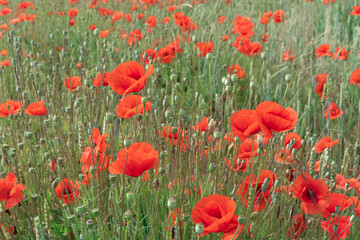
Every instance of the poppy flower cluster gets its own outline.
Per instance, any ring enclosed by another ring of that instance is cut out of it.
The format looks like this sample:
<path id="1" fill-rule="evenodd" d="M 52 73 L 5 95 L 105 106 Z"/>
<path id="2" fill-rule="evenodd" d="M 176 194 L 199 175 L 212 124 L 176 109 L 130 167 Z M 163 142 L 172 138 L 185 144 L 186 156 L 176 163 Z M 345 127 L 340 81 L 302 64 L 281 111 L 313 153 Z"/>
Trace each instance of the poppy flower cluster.
<path id="1" fill-rule="evenodd" d="M 280 104 L 270 101 L 266 101 L 259 104 L 256 108 L 256 110 L 241 110 L 233 114 L 230 120 L 231 125 L 231 129 L 234 135 L 239 137 L 243 140 L 256 133 L 262 132 L 266 138 L 272 138 L 274 132 L 283 132 L 291 130 L 294 128 L 297 122 L 298 118 L 296 111 L 289 107 L 284 109 Z"/>

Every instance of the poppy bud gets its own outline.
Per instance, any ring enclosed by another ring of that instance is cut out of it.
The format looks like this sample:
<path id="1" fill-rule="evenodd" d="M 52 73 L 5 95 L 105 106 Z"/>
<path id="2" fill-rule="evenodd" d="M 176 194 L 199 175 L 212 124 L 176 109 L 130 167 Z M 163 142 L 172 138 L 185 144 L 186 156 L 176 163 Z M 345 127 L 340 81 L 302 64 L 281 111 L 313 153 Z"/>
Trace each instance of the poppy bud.
<path id="1" fill-rule="evenodd" d="M 216 164 L 212 163 L 210 163 L 209 166 L 209 170 L 210 172 L 214 172 L 215 171 L 217 167 Z"/>
<path id="2" fill-rule="evenodd" d="M 23 149 L 24 145 L 23 141 L 22 143 L 21 141 L 19 144 L 18 142 L 18 147 L 21 149 Z"/>
<path id="3" fill-rule="evenodd" d="M 134 193 L 130 191 L 126 193 L 126 196 L 127 200 L 131 202 L 134 201 L 135 197 Z"/>
<path id="4" fill-rule="evenodd" d="M 167 110 L 165 112 L 165 118 L 171 118 L 173 115 L 171 111 Z M 164 101 L 165 103 L 165 100 Z M 165 107 L 165 106 L 164 105 L 164 107 Z"/>
<path id="5" fill-rule="evenodd" d="M 240 137 L 238 136 L 237 135 L 234 139 L 234 142 L 237 143 L 240 141 Z"/>
<path id="6" fill-rule="evenodd" d="M 201 234 L 204 232 L 204 224 L 202 223 L 197 223 L 195 227 L 195 229 L 196 233 L 200 235 Z"/>
<path id="7" fill-rule="evenodd" d="M 97 36 L 100 34 L 100 31 L 97 27 L 94 31 L 94 35 Z"/>
<path id="8" fill-rule="evenodd" d="M 356 219 L 357 218 L 356 215 L 352 215 L 350 218 L 350 222 L 354 222 Z"/>
<path id="9" fill-rule="evenodd" d="M 192 38 L 193 43 L 194 42 L 197 42 L 198 38 L 195 34 Z"/>
<path id="10" fill-rule="evenodd" d="M 153 190 L 156 191 L 158 190 L 159 186 L 159 181 L 156 179 L 154 179 L 153 183 L 152 181 Z"/>
<path id="11" fill-rule="evenodd" d="M 113 181 L 111 182 L 115 181 L 116 177 L 116 175 L 110 174 L 109 177 L 110 181 Z"/>
<path id="12" fill-rule="evenodd" d="M 251 81 L 249 86 L 250 86 L 251 91 L 252 90 L 255 90 L 256 86 L 256 82 L 255 81 Z"/>
<path id="13" fill-rule="evenodd" d="M 292 75 L 291 74 L 287 74 L 286 73 L 285 78 L 286 83 L 289 83 L 292 79 Z"/>
<path id="14" fill-rule="evenodd" d="M 158 170 L 161 175 L 162 175 L 166 172 L 165 171 L 163 167 L 159 167 L 159 169 Z M 161 154 L 161 153 L 160 152 L 160 154 Z"/>
<path id="15" fill-rule="evenodd" d="M 216 125 L 216 123 L 214 119 L 210 119 L 209 123 L 208 124 L 208 130 L 210 134 L 214 132 Z"/>
<path id="16" fill-rule="evenodd" d="M 246 219 L 246 217 L 242 215 L 241 214 L 238 218 L 238 223 L 240 224 L 244 224 Z"/>
<path id="17" fill-rule="evenodd" d="M 128 147 L 126 148 L 130 147 L 131 143 L 131 140 L 127 138 L 125 140 L 124 138 L 124 143 L 125 147 Z"/>
<path id="18" fill-rule="evenodd" d="M 172 210 L 176 208 L 176 203 L 177 203 L 176 199 L 172 197 L 173 198 L 169 198 L 167 202 L 167 204 L 168 208 Z"/>
<path id="19" fill-rule="evenodd" d="M 234 143 L 231 143 L 228 148 L 229 155 L 230 154 L 232 154 L 236 147 Z"/>
<path id="20" fill-rule="evenodd" d="M 99 209 L 98 208 L 94 208 L 93 210 L 92 208 L 92 213 L 94 216 L 98 216 L 99 214 Z"/>
<path id="21" fill-rule="evenodd" d="M 206 56 L 206 60 L 210 60 L 212 56 L 212 54 L 211 53 L 207 53 Z"/>
<path id="22" fill-rule="evenodd" d="M 127 210 L 125 213 L 125 218 L 129 220 L 133 219 L 135 217 L 134 213 L 130 210 Z"/>
<path id="23" fill-rule="evenodd" d="M 237 79 L 237 75 L 236 74 L 232 74 L 231 77 L 231 81 L 235 82 Z"/>
<path id="24" fill-rule="evenodd" d="M 147 101 L 147 97 L 142 97 L 141 102 L 144 106 L 146 104 L 148 100 Z"/>
<path id="25" fill-rule="evenodd" d="M 259 216 L 259 212 L 252 212 L 250 216 L 250 220 L 254 220 Z"/>
<path id="26" fill-rule="evenodd" d="M 265 147 L 264 138 L 259 134 L 257 134 L 257 140 L 258 148 L 261 150 L 265 149 Z"/>
<path id="27" fill-rule="evenodd" d="M 30 167 L 28 171 L 29 171 L 30 175 L 31 174 L 35 172 L 35 168 L 31 167 Z"/>
<path id="28" fill-rule="evenodd" d="M 92 228 L 94 225 L 94 221 L 91 219 L 90 219 L 86 221 L 86 225 L 90 228 Z"/>
<path id="29" fill-rule="evenodd" d="M 72 222 L 76 219 L 75 218 L 73 214 L 69 215 L 68 214 L 67 219 L 71 222 Z"/>
<path id="30" fill-rule="evenodd" d="M 87 211 L 85 207 L 81 206 L 77 207 L 76 206 L 76 210 L 75 208 L 77 214 L 81 216 L 82 215 Z"/>
<path id="31" fill-rule="evenodd" d="M 83 180 L 84 180 L 85 176 L 84 174 L 80 173 L 79 176 L 80 179 Z"/>
<path id="32" fill-rule="evenodd" d="M 229 86 L 229 85 L 225 87 L 225 91 L 228 92 L 230 92 L 232 90 L 232 86 Z"/>
<path id="33" fill-rule="evenodd" d="M 214 136 L 215 140 L 217 140 L 221 139 L 222 135 L 220 132 L 214 132 Z"/>

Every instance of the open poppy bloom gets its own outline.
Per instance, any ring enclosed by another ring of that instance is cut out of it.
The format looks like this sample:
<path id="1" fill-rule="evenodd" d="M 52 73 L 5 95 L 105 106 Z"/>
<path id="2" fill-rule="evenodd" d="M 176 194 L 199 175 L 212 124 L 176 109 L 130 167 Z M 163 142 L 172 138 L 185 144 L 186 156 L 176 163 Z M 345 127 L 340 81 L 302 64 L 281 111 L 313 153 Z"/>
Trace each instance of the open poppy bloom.
<path id="1" fill-rule="evenodd" d="M 146 74 L 144 67 L 139 63 L 135 61 L 130 61 L 123 63 L 116 67 L 111 73 L 108 77 L 108 81 L 110 86 L 112 90 L 121 95 L 125 95 L 134 92 L 138 92 L 142 90 L 145 86 L 146 81 L 149 76 L 153 73 L 154 69 L 152 65 L 147 69 Z"/>
<path id="2" fill-rule="evenodd" d="M 15 184 L 17 183 L 17 179 L 15 175 L 12 173 L 10 171 L 4 179 L 0 179 L 0 201 L 4 201 L 5 199 L 5 209 L 7 210 L 13 207 L 22 201 L 24 194 L 23 196 L 22 190 L 26 190 L 23 184 Z"/>
<path id="3" fill-rule="evenodd" d="M 298 199 L 302 201 L 301 206 L 302 211 L 307 214 L 315 214 L 320 213 L 326 209 L 330 205 L 331 199 L 331 193 L 328 189 L 326 182 L 324 181 L 314 179 L 306 172 L 302 172 L 297 178 L 294 183 L 292 188 L 294 196 L 298 198 Z"/>
<path id="4" fill-rule="evenodd" d="M 158 49 L 157 57 L 160 59 L 161 64 L 162 63 L 170 64 L 173 60 L 175 56 L 175 52 L 171 47 L 167 46 L 163 48 Z"/>
<path id="5" fill-rule="evenodd" d="M 30 104 L 25 110 L 25 113 L 29 115 L 36 116 L 41 115 L 45 115 L 47 109 L 46 108 L 44 104 L 44 100 L 41 100 L 41 101 Z"/>
<path id="6" fill-rule="evenodd" d="M 252 57 L 254 55 L 260 55 L 261 53 L 262 45 L 256 42 L 251 42 L 249 38 L 244 38 L 239 36 L 239 37 L 236 38 L 234 43 L 232 44 L 239 52 L 243 54 L 248 55 L 248 57 Z"/>
<path id="7" fill-rule="evenodd" d="M 235 65 L 229 65 L 227 68 L 228 75 L 229 74 L 236 74 L 236 75 L 238 79 L 242 78 L 246 76 L 245 74 L 245 70 L 241 68 L 242 67 L 238 64 L 233 64 Z"/>
<path id="8" fill-rule="evenodd" d="M 271 10 L 268 11 L 270 12 L 264 12 L 262 17 L 261 22 L 263 24 L 267 24 L 272 16 L 273 14 Z"/>
<path id="9" fill-rule="evenodd" d="M 346 179 L 344 175 L 340 174 L 336 174 L 335 178 L 337 186 L 335 187 L 345 190 L 351 190 L 351 189 L 356 187 L 359 183 L 357 179 L 355 178 Z M 347 187 L 346 189 L 346 185 L 348 185 Z"/>
<path id="10" fill-rule="evenodd" d="M 151 111 L 151 103 L 146 101 L 145 108 L 144 110 L 144 105 L 141 101 L 143 97 L 135 95 L 131 95 L 123 98 L 118 104 L 116 112 L 119 118 L 123 118 L 126 119 L 130 118 L 130 117 L 138 114 L 142 114 L 147 111 Z"/>
<path id="11" fill-rule="evenodd" d="M 9 100 L 2 104 L 0 104 L 0 117 L 5 117 L 9 115 L 10 114 L 17 115 L 20 110 L 22 106 L 23 105 L 21 101 L 15 102 L 17 101 Z"/>
<path id="12" fill-rule="evenodd" d="M 138 142 L 133 144 L 128 148 L 124 148 L 117 153 L 117 160 L 109 166 L 109 172 L 116 175 L 119 174 L 124 174 L 129 176 L 136 177 L 140 176 L 145 171 L 153 168 L 157 168 L 159 159 L 159 152 L 154 149 L 151 145 L 145 142 Z"/>
<path id="13" fill-rule="evenodd" d="M 321 100 L 323 92 L 323 91 L 326 80 L 327 82 L 328 74 L 324 73 L 323 73 L 321 74 L 320 74 L 315 77 L 315 82 L 316 80 L 317 86 L 315 88 L 315 94 L 317 94 Z"/>
<path id="14" fill-rule="evenodd" d="M 343 113 L 343 111 L 340 111 L 337 107 L 337 106 L 333 101 L 330 106 L 330 111 L 327 105 L 324 113 L 324 118 L 328 118 L 329 112 L 330 114 L 330 120 L 333 120 L 340 117 Z"/>
<path id="15" fill-rule="evenodd" d="M 294 109 L 290 107 L 284 109 L 280 104 L 270 101 L 266 101 L 259 104 L 256 109 L 256 113 L 259 125 L 265 137 L 269 138 L 273 138 L 273 132 L 283 132 L 288 131 L 293 129 L 297 123 L 298 119 L 298 115 Z"/>
<path id="16" fill-rule="evenodd" d="M 350 51 L 346 51 L 344 46 L 342 49 L 338 48 L 336 48 L 336 52 L 333 55 L 333 59 L 344 60 L 346 60 Z"/>
<path id="17" fill-rule="evenodd" d="M 102 85 L 104 86 L 108 86 L 109 85 L 108 78 L 108 76 L 111 74 L 108 72 L 104 72 L 101 78 L 101 74 L 99 72 L 93 80 L 93 85 L 96 87 L 98 87 Z"/>
<path id="18" fill-rule="evenodd" d="M 279 23 L 284 22 L 286 18 L 285 15 L 285 11 L 280 9 L 280 10 L 275 11 L 273 14 L 273 19 L 275 23 Z"/>
<path id="19" fill-rule="evenodd" d="M 291 50 L 287 51 L 285 51 L 283 55 L 283 62 L 291 60 L 294 60 L 295 59 L 291 52 Z"/>
<path id="20" fill-rule="evenodd" d="M 148 49 L 144 51 L 143 52 L 141 55 L 141 62 L 146 65 L 150 63 L 150 59 L 154 62 L 156 60 L 157 56 L 157 54 L 155 50 L 153 49 Z"/>
<path id="21" fill-rule="evenodd" d="M 288 237 L 291 233 L 294 233 L 294 236 L 295 240 L 297 240 L 300 236 L 302 232 L 306 230 L 307 226 L 307 221 L 305 217 L 305 214 L 301 213 L 297 214 L 292 217 L 292 221 L 294 222 L 292 231 L 289 226 L 287 234 Z"/>
<path id="22" fill-rule="evenodd" d="M 69 91 L 76 91 L 77 89 L 77 87 L 81 87 L 81 78 L 79 76 L 75 76 L 73 77 L 67 77 L 63 84 L 63 86 L 65 86 L 68 90 Z"/>
<path id="23" fill-rule="evenodd" d="M 319 154 L 323 152 L 326 148 L 330 148 L 335 145 L 340 141 L 337 139 L 333 141 L 332 141 L 330 136 L 322 138 L 315 144 L 314 148 L 315 152 Z"/>
<path id="24" fill-rule="evenodd" d="M 353 16 L 355 15 L 360 16 L 360 5 L 358 6 L 352 6 L 353 10 L 354 11 L 350 12 L 350 15 Z"/>
<path id="25" fill-rule="evenodd" d="M 243 181 L 236 192 L 236 195 L 240 196 L 240 200 L 246 209 L 249 207 L 249 189 L 252 187 L 255 193 L 255 196 L 253 204 L 253 211 L 259 212 L 263 210 L 266 206 L 267 202 L 271 203 L 272 201 L 269 193 L 275 182 L 278 178 L 276 174 L 269 170 L 262 170 L 260 174 L 259 179 L 253 174 L 247 176 Z"/>
<path id="26" fill-rule="evenodd" d="M 234 135 L 235 136 L 239 136 L 242 141 L 246 139 L 250 136 L 257 133 L 261 130 L 258 122 L 257 119 L 256 111 L 254 110 L 250 110 L 245 109 L 237 111 L 233 114 L 231 118 L 229 118 L 229 124 L 231 121 L 231 130 Z"/>
<path id="27" fill-rule="evenodd" d="M 283 143 L 285 148 L 281 149 L 275 156 L 275 160 L 278 162 L 283 163 L 291 163 L 293 162 L 297 163 L 295 160 L 294 156 L 292 154 L 292 149 L 294 149 L 298 150 L 301 146 L 301 140 L 300 136 L 296 133 L 295 132 L 291 132 L 285 136 Z"/>
<path id="28" fill-rule="evenodd" d="M 199 49 L 200 53 L 198 53 L 198 57 L 202 56 L 203 57 L 207 57 L 205 56 L 209 53 L 213 53 L 212 52 L 214 48 L 214 44 L 210 41 L 208 42 L 202 42 L 196 43 L 195 47 L 198 49 Z"/>
<path id="29" fill-rule="evenodd" d="M 58 198 L 64 202 L 66 204 L 74 204 L 74 198 L 77 198 L 78 200 L 80 193 L 80 186 L 77 180 L 68 180 L 67 178 L 63 178 L 57 186 L 55 190 Z"/>
<path id="30" fill-rule="evenodd" d="M 357 69 L 353 72 L 352 73 L 350 77 L 349 83 L 352 84 L 357 84 L 358 87 L 360 87 L 360 68 Z"/>
<path id="31" fill-rule="evenodd" d="M 106 37 L 110 32 L 110 30 L 103 30 L 102 32 L 101 30 L 98 36 L 98 38 L 106 38 Z"/>
<path id="32" fill-rule="evenodd" d="M 319 57 L 328 56 L 332 56 L 332 53 L 330 51 L 330 45 L 328 44 L 324 44 L 320 46 L 315 50 L 315 56 L 319 58 Z"/>
<path id="33" fill-rule="evenodd" d="M 330 215 L 333 213 L 339 213 L 341 211 L 348 208 L 352 205 L 352 200 L 347 196 L 341 193 L 331 193 L 331 201 L 328 207 L 322 212 L 321 213 L 324 218 L 328 218 L 332 216 Z M 336 210 L 336 208 L 338 208 L 338 212 Z"/>
<path id="34" fill-rule="evenodd" d="M 339 216 L 335 216 L 335 217 L 330 218 L 326 221 L 322 221 L 321 224 L 322 229 L 327 232 L 331 240 L 345 239 L 349 234 L 350 236 L 350 229 L 353 223 L 350 221 L 350 217 Z"/>
<path id="35" fill-rule="evenodd" d="M 191 215 L 193 221 L 195 225 L 200 223 L 204 224 L 204 230 L 200 237 L 204 236 L 210 233 L 224 233 L 223 237 L 226 239 L 231 239 L 234 237 L 234 240 L 241 233 L 243 226 L 242 224 L 240 227 L 236 237 L 234 235 L 239 225 L 238 221 L 238 217 L 235 213 L 236 205 L 235 201 L 229 197 L 221 195 L 210 195 L 199 200 L 193 209 Z"/>

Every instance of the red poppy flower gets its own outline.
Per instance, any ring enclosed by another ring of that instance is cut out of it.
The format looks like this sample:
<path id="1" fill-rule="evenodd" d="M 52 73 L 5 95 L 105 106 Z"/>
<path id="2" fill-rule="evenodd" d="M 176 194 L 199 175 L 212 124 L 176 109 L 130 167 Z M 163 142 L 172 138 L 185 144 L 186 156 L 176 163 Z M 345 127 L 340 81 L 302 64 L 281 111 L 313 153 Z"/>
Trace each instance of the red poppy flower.
<path id="1" fill-rule="evenodd" d="M 73 18 L 77 16 L 78 14 L 78 9 L 73 8 L 69 10 L 67 14 L 69 17 L 69 18 Z"/>
<path id="2" fill-rule="evenodd" d="M 105 141 L 108 136 L 108 134 L 101 135 L 100 130 L 96 128 L 92 129 L 92 134 L 93 135 L 89 136 L 89 141 L 90 147 L 86 147 L 82 155 L 80 160 L 83 164 L 82 169 L 83 171 L 88 170 L 89 170 L 91 166 L 96 168 L 96 169 L 102 171 L 100 170 L 106 169 L 109 161 L 108 162 L 108 157 L 110 157 L 104 154 L 106 150 L 108 144 Z"/>
<path id="3" fill-rule="evenodd" d="M 351 16 L 358 15 L 356 16 L 360 16 L 360 4 L 359 6 L 354 6 L 352 7 L 353 9 L 352 13 L 351 11 L 350 14 Z"/>
<path id="4" fill-rule="evenodd" d="M 117 21 L 121 19 L 123 15 L 123 13 L 119 11 L 116 11 L 113 15 L 111 19 L 111 24 L 113 24 Z"/>
<path id="5" fill-rule="evenodd" d="M 1 9 L 0 12 L 0 16 L 4 16 L 10 14 L 12 11 L 13 10 L 7 7 L 5 7 Z"/>
<path id="6" fill-rule="evenodd" d="M 110 30 L 103 30 L 105 31 L 100 31 L 99 36 L 98 34 L 98 38 L 106 38 L 106 37 L 110 32 Z"/>
<path id="7" fill-rule="evenodd" d="M 261 22 L 263 24 L 267 24 L 269 21 L 272 15 L 273 15 L 271 10 L 268 12 L 264 12 L 262 17 Z"/>
<path id="8" fill-rule="evenodd" d="M 236 19 L 233 20 L 233 22 L 232 33 L 237 34 L 238 34 L 237 41 L 243 41 L 244 39 L 248 39 L 248 40 L 256 33 L 252 30 L 255 25 L 250 19 L 249 17 L 244 17 L 240 15 L 237 15 Z"/>
<path id="9" fill-rule="evenodd" d="M 330 51 L 330 45 L 328 44 L 324 44 L 320 46 L 315 50 L 315 56 L 319 58 L 319 57 L 328 56 L 332 56 L 332 53 Z"/>
<path id="10" fill-rule="evenodd" d="M 151 28 L 156 27 L 157 23 L 157 17 L 153 16 L 149 16 L 145 21 L 145 22 L 147 26 L 147 27 Z"/>
<path id="11" fill-rule="evenodd" d="M 143 51 L 141 55 L 141 62 L 146 65 L 150 63 L 150 59 L 148 58 L 151 58 L 154 63 L 157 57 L 157 54 L 155 50 L 153 49 L 148 49 L 144 51 Z"/>
<path id="12" fill-rule="evenodd" d="M 305 214 L 301 213 L 297 214 L 292 217 L 292 222 L 294 222 L 293 227 L 293 229 L 290 229 L 291 227 L 288 228 L 287 236 L 288 236 L 292 233 L 294 233 L 294 236 L 295 240 L 297 240 L 300 236 L 303 231 L 307 228 L 307 221 L 305 217 Z"/>
<path id="13" fill-rule="evenodd" d="M 261 53 L 262 45 L 256 42 L 252 42 L 247 38 L 243 39 L 242 37 L 237 37 L 232 45 L 237 49 L 240 53 L 248 55 L 248 57 L 252 57 L 254 55 L 260 55 Z"/>
<path id="14" fill-rule="evenodd" d="M 353 72 L 352 73 L 350 77 L 349 83 L 352 84 L 357 84 L 358 87 L 360 87 L 360 68 L 357 69 Z"/>
<path id="15" fill-rule="evenodd" d="M 89 29 L 93 31 L 96 29 L 96 25 L 94 24 L 93 24 L 89 26 Z"/>
<path id="16" fill-rule="evenodd" d="M 202 42 L 196 43 L 195 47 L 198 49 L 199 49 L 200 53 L 198 53 L 198 57 L 202 56 L 205 57 L 208 53 L 212 53 L 212 52 L 214 48 L 214 44 L 210 41 L 211 42 Z"/>
<path id="17" fill-rule="evenodd" d="M 167 138 L 169 142 L 169 146 L 173 145 L 177 145 L 179 142 L 178 143 L 179 137 L 179 133 L 180 135 L 180 145 L 183 145 L 184 141 L 187 137 L 185 134 L 186 134 L 186 131 L 178 129 L 176 133 L 173 133 L 173 127 L 163 127 L 162 129 L 158 131 L 158 133 L 161 137 L 166 138 Z"/>
<path id="18" fill-rule="evenodd" d="M 93 80 L 93 84 L 96 88 L 97 87 L 101 86 L 102 83 L 104 87 L 109 85 L 108 78 L 110 74 L 109 72 L 104 72 L 101 78 L 101 74 L 99 72 Z"/>
<path id="19" fill-rule="evenodd" d="M 242 67 L 238 64 L 233 64 L 235 65 L 229 65 L 227 68 L 228 75 L 229 74 L 236 74 L 238 79 L 240 79 L 246 76 L 245 74 L 245 70 L 241 68 Z"/>
<path id="20" fill-rule="evenodd" d="M 159 152 L 154 149 L 151 145 L 145 142 L 138 142 L 131 145 L 128 149 L 124 148 L 117 153 L 117 160 L 109 166 L 109 172 L 113 174 L 124 174 L 130 176 L 136 177 L 141 175 L 145 171 L 153 168 L 157 168 L 158 164 Z"/>
<path id="21" fill-rule="evenodd" d="M 336 174 L 335 178 L 337 186 L 336 187 L 336 188 L 340 188 L 344 190 L 351 190 L 351 189 L 356 187 L 359 183 L 357 179 L 355 178 L 346 179 L 342 174 Z M 347 185 L 349 186 L 346 186 Z"/>
<path id="22" fill-rule="evenodd" d="M 316 214 L 321 212 L 325 210 L 329 205 L 331 201 L 331 193 L 328 189 L 327 185 L 325 181 L 317 180 L 313 179 L 307 172 L 302 172 L 297 178 L 294 183 L 292 188 L 294 196 L 302 201 L 301 206 L 302 211 L 307 214 Z"/>
<path id="23" fill-rule="evenodd" d="M 7 50 L 6 49 L 1 51 L 0 52 L 0 53 L 2 56 L 6 56 L 7 54 Z"/>
<path id="24" fill-rule="evenodd" d="M 256 109 L 256 113 L 259 125 L 265 137 L 272 138 L 273 136 L 272 132 L 283 132 L 288 131 L 293 129 L 297 123 L 298 119 L 297 113 L 293 108 L 289 107 L 285 109 L 280 104 L 270 101 L 266 101 L 259 104 Z"/>
<path id="25" fill-rule="evenodd" d="M 46 108 L 44 104 L 44 100 L 41 100 L 41 101 L 30 104 L 25 110 L 25 113 L 29 115 L 36 116 L 41 115 L 45 115 L 47 109 Z"/>
<path id="26" fill-rule="evenodd" d="M 283 55 L 283 62 L 291 60 L 294 60 L 295 59 L 291 52 L 291 50 L 287 51 L 285 51 Z"/>
<path id="27" fill-rule="evenodd" d="M 227 238 L 225 239 L 232 239 L 239 224 L 237 219 L 239 218 L 235 213 L 236 205 L 235 201 L 229 197 L 221 195 L 210 195 L 199 200 L 193 209 L 191 215 L 193 221 L 195 225 L 199 223 L 204 224 L 204 232 L 199 236 L 204 236 L 210 233 L 217 233 L 222 232 Z M 238 234 L 242 231 L 243 225 L 241 225 L 239 229 Z"/>
<path id="28" fill-rule="evenodd" d="M 350 236 L 350 229 L 353 223 L 350 221 L 350 217 L 339 216 L 335 216 L 335 217 L 330 218 L 326 221 L 322 221 L 321 224 L 322 229 L 327 232 L 331 240 L 345 239 L 349 234 Z M 334 227 L 337 226 L 336 228 Z"/>
<path id="29" fill-rule="evenodd" d="M 323 90 L 326 80 L 327 82 L 328 74 L 324 73 L 323 73 L 321 74 L 320 74 L 315 77 L 315 81 L 317 82 L 317 86 L 315 88 L 315 94 L 317 94 L 321 100 L 323 92 Z"/>
<path id="30" fill-rule="evenodd" d="M 0 104 L 0 117 L 5 117 L 9 115 L 10 114 L 17 115 L 20 110 L 23 104 L 21 101 L 16 102 L 12 100 L 9 100 L 2 104 Z"/>
<path id="31" fill-rule="evenodd" d="M 161 23 L 166 25 L 171 19 L 170 17 L 164 17 L 161 21 Z"/>
<path id="32" fill-rule="evenodd" d="M 119 94 L 124 96 L 127 94 L 134 92 L 139 92 L 144 88 L 147 78 L 153 73 L 154 69 L 152 65 L 148 68 L 145 74 L 145 68 L 139 63 L 134 61 L 130 61 L 121 64 L 114 69 L 109 76 L 108 79 L 109 84 L 113 91 Z"/>
<path id="33" fill-rule="evenodd" d="M 247 176 L 237 190 L 236 195 L 240 196 L 240 200 L 244 207 L 248 209 L 249 199 L 249 189 L 250 187 L 254 189 L 255 195 L 253 207 L 253 211 L 257 211 L 258 212 L 263 210 L 266 206 L 266 202 L 272 203 L 271 198 L 269 194 L 271 189 L 274 185 L 274 183 L 278 178 L 276 174 L 269 170 L 262 170 L 259 179 L 253 174 Z"/>
<path id="34" fill-rule="evenodd" d="M 8 172 L 6 177 L 4 179 L 0 179 L 0 201 L 6 201 L 5 204 L 5 209 L 7 210 L 13 207 L 22 201 L 23 197 L 23 192 L 21 191 L 26 190 L 23 184 L 15 184 L 17 183 L 17 179 L 15 175 L 13 173 L 9 172 Z"/>
<path id="35" fill-rule="evenodd" d="M 255 110 L 251 110 L 243 109 L 236 112 L 235 112 L 229 120 L 229 124 L 231 120 L 231 129 L 232 133 L 236 136 L 239 136 L 241 140 L 245 140 L 246 139 L 250 136 L 259 132 L 260 132 L 260 127 L 258 122 L 257 119 L 256 111 Z"/>
<path id="36" fill-rule="evenodd" d="M 158 51 L 158 58 L 159 58 L 161 63 L 163 63 L 170 64 L 173 60 L 175 56 L 175 51 L 171 48 L 168 46 L 164 47 L 166 48 L 160 48 Z"/>
<path id="37" fill-rule="evenodd" d="M 273 19 L 275 23 L 279 23 L 284 22 L 286 18 L 285 15 L 285 11 L 280 9 L 280 10 L 275 11 L 273 14 Z"/>
<path id="38" fill-rule="evenodd" d="M 330 109 L 329 111 L 327 104 L 326 107 L 324 114 L 324 118 L 328 118 L 328 114 L 330 111 L 330 120 L 332 120 L 340 117 L 343 113 L 343 111 L 341 111 L 338 109 L 336 104 L 335 103 L 331 103 L 330 108 Z"/>
<path id="39" fill-rule="evenodd" d="M 315 152 L 319 154 L 323 152 L 326 148 L 330 148 L 335 145 L 340 141 L 337 139 L 333 141 L 332 142 L 331 137 L 328 136 L 328 137 L 321 138 L 316 144 L 314 147 Z"/>
<path id="40" fill-rule="evenodd" d="M 182 32 L 187 33 L 189 33 L 193 31 L 198 28 L 200 28 L 193 22 L 192 22 L 191 18 L 186 16 L 185 15 L 183 12 L 178 12 L 174 14 L 173 17 L 175 21 L 175 24 L 179 26 L 180 27 Z"/>
<path id="41" fill-rule="evenodd" d="M 294 141 L 294 143 L 290 149 L 291 151 L 294 148 L 298 150 L 300 149 L 298 148 L 300 148 L 302 144 L 301 143 L 301 138 L 297 133 L 293 132 L 289 133 L 285 136 L 285 137 L 283 141 L 283 143 L 285 147 L 289 144 L 292 142 L 290 141 Z"/>
<path id="42" fill-rule="evenodd" d="M 77 89 L 77 87 L 81 87 L 81 78 L 79 76 L 75 76 L 73 77 L 67 77 L 63 84 L 63 86 L 65 86 L 68 90 L 69 91 L 76 91 Z"/>
<path id="43" fill-rule="evenodd" d="M 333 213 L 338 213 L 341 211 L 345 209 L 346 209 L 352 205 L 352 200 L 347 196 L 341 193 L 331 193 L 331 201 L 328 207 L 322 212 L 321 213 L 324 218 L 328 218 L 332 216 L 330 215 Z M 338 212 L 336 210 L 337 206 L 339 208 Z"/>
<path id="44" fill-rule="evenodd" d="M 345 50 L 345 47 L 341 48 L 343 49 L 337 48 L 336 47 L 336 51 L 333 55 L 333 59 L 344 60 L 346 60 L 348 56 L 348 55 L 350 52 Z"/>
<path id="45" fill-rule="evenodd" d="M 57 186 L 55 190 L 58 198 L 64 202 L 66 204 L 74 204 L 74 198 L 79 199 L 80 191 L 80 186 L 77 180 L 68 180 L 67 178 L 63 178 Z"/>
<path id="46" fill-rule="evenodd" d="M 252 160 L 254 156 L 258 156 L 257 150 L 258 146 L 257 142 L 252 139 L 246 139 L 246 140 L 242 142 L 238 148 L 236 150 L 237 154 L 233 160 L 233 164 L 231 164 L 230 160 L 225 158 L 226 165 L 233 171 L 238 171 L 245 172 L 247 168 L 251 166 L 253 162 Z"/>
<path id="47" fill-rule="evenodd" d="M 122 118 L 127 119 L 134 115 L 141 114 L 145 113 L 144 112 L 144 106 L 142 102 L 141 103 L 142 98 L 141 96 L 131 95 L 123 98 L 118 104 L 116 112 L 119 118 Z M 145 111 L 151 111 L 151 103 L 147 102 L 145 106 Z"/>

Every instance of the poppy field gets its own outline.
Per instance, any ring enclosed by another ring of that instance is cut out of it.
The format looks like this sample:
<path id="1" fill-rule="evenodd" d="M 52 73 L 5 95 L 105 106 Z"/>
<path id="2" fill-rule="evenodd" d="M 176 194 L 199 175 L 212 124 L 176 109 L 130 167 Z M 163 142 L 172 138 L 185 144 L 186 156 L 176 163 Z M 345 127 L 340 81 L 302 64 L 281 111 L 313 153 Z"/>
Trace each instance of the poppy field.
<path id="1" fill-rule="evenodd" d="M 172 239 L 176 240 L 205 239 L 360 239 L 360 3 L 356 0 L 295 0 L 291 1 L 197 0 L 82 0 L 35 1 L 0 0 L 0 239 L 132 239 Z"/>

